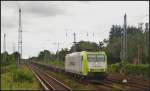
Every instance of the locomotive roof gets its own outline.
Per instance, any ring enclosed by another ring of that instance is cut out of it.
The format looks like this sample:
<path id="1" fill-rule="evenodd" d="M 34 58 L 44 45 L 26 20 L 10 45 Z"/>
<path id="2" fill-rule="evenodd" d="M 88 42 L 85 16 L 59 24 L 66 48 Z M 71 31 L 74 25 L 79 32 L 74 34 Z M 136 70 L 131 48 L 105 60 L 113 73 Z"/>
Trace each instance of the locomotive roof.
<path id="1" fill-rule="evenodd" d="M 101 54 L 105 54 L 105 52 L 103 51 L 92 52 L 83 51 L 79 52 L 74 52 L 66 55 L 72 56 L 75 55 L 81 55 L 81 53 L 94 54 L 100 53 Z"/>

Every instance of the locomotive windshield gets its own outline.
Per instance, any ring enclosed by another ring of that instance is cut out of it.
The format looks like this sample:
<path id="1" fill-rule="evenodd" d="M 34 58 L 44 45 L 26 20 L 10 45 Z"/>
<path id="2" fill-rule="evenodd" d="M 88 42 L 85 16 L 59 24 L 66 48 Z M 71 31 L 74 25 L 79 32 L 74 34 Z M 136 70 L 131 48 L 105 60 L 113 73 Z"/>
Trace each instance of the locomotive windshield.
<path id="1" fill-rule="evenodd" d="M 105 61 L 105 56 L 103 55 L 97 55 L 97 61 L 103 61 L 101 62 Z"/>
<path id="2" fill-rule="evenodd" d="M 89 62 L 93 62 L 96 61 L 96 55 L 92 54 L 89 54 L 88 56 L 88 60 Z"/>
<path id="3" fill-rule="evenodd" d="M 98 55 L 93 54 L 89 54 L 88 57 L 88 61 L 91 62 L 97 62 L 95 61 L 100 62 L 106 61 L 105 60 L 105 56 L 103 55 L 98 54 Z"/>

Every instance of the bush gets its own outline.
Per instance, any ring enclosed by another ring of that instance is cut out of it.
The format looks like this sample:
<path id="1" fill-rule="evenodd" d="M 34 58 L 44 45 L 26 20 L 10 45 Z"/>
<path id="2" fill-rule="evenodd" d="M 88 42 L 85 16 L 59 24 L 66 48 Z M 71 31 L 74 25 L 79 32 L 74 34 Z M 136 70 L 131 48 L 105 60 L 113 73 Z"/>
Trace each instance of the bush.
<path id="1" fill-rule="evenodd" d="M 131 64 L 127 64 L 124 66 L 125 72 L 125 73 L 133 75 L 140 75 L 147 76 L 148 78 L 149 66 L 148 64 L 137 64 L 139 65 Z"/>
<path id="2" fill-rule="evenodd" d="M 149 65 L 147 64 L 137 64 L 139 65 L 132 64 L 128 64 L 124 65 L 120 63 L 115 63 L 117 64 L 112 64 L 108 66 L 108 71 L 111 72 L 117 72 L 117 73 L 121 71 L 122 68 L 124 70 L 122 71 L 126 74 L 131 75 L 141 75 L 147 77 L 148 77 L 149 69 Z"/>
<path id="3" fill-rule="evenodd" d="M 13 80 L 17 82 L 22 82 L 26 81 L 29 82 L 33 82 L 33 75 L 28 72 L 28 71 L 20 69 L 16 69 L 18 70 L 14 70 L 13 75 Z"/>
<path id="4" fill-rule="evenodd" d="M 5 73 L 10 72 L 16 69 L 16 65 L 12 64 L 11 65 L 3 66 L 1 66 L 1 74 Z"/>
<path id="5" fill-rule="evenodd" d="M 109 65 L 108 67 L 108 71 L 111 72 L 120 72 L 121 66 L 121 64 L 120 63 L 116 63 L 116 64 Z"/>

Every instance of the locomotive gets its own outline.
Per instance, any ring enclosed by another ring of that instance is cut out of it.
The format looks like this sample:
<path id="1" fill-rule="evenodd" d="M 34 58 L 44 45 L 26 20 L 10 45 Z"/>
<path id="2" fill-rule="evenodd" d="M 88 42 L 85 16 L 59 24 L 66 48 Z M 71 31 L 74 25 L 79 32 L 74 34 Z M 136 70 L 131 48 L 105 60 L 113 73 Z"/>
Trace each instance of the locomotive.
<path id="1" fill-rule="evenodd" d="M 104 51 L 94 52 L 80 51 L 82 52 L 76 52 L 68 54 L 65 57 L 65 71 L 71 73 L 75 75 L 83 78 L 94 79 L 102 79 L 106 78 L 107 74 L 107 56 L 105 52 Z"/>

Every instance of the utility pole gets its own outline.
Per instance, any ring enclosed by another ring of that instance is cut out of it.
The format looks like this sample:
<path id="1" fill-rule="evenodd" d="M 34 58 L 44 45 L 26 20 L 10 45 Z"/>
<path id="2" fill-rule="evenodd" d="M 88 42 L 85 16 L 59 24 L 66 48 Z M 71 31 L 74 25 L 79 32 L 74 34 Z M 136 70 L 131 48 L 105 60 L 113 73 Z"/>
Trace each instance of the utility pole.
<path id="1" fill-rule="evenodd" d="M 20 58 L 18 54 L 18 57 L 17 67 L 20 67 L 20 65 L 22 57 L 22 30 L 21 17 L 21 9 L 19 7 L 19 25 L 18 38 L 18 53 L 20 54 Z"/>
<path id="2" fill-rule="evenodd" d="M 124 26 L 123 39 L 123 56 L 122 54 L 123 60 L 121 61 L 126 61 L 127 59 L 127 22 L 126 15 L 125 13 L 124 20 Z"/>
<path id="3" fill-rule="evenodd" d="M 137 45 L 138 49 L 138 64 L 140 64 L 140 48 L 139 44 Z"/>
<path id="4" fill-rule="evenodd" d="M 143 28 L 143 23 L 140 23 L 139 22 L 138 27 L 140 30 L 141 32 Z"/>
<path id="5" fill-rule="evenodd" d="M 59 60 L 59 53 L 58 55 L 59 51 L 59 42 L 56 44 L 58 45 L 57 54 L 57 60 Z"/>
<path id="6" fill-rule="evenodd" d="M 12 49 L 13 53 L 12 51 L 13 54 L 13 60 L 16 61 L 15 58 L 15 44 L 13 42 Z"/>
<path id="7" fill-rule="evenodd" d="M 66 40 L 67 38 L 68 34 L 67 36 L 67 30 L 66 33 Z"/>
<path id="8" fill-rule="evenodd" d="M 74 52 L 76 52 L 76 36 L 75 32 L 73 33 L 74 39 L 74 43 L 73 41 L 74 45 Z"/>
<path id="9" fill-rule="evenodd" d="M 59 60 L 58 51 L 59 53 L 59 47 L 61 43 L 59 42 L 55 42 L 51 44 L 57 45 L 56 56 L 57 60 Z"/>
<path id="10" fill-rule="evenodd" d="M 4 47 L 3 51 L 6 52 L 6 41 L 5 37 L 6 39 L 6 34 L 4 34 L 4 44 L 3 49 Z"/>
<path id="11" fill-rule="evenodd" d="M 88 35 L 88 31 L 87 34 L 87 41 L 89 41 Z"/>
<path id="12" fill-rule="evenodd" d="M 93 43 L 94 41 L 94 31 L 93 33 Z"/>
<path id="13" fill-rule="evenodd" d="M 121 48 L 120 57 L 123 62 L 123 50 L 124 52 L 123 47 L 123 42 L 124 36 L 123 38 L 124 33 L 125 32 L 121 31 Z"/>

